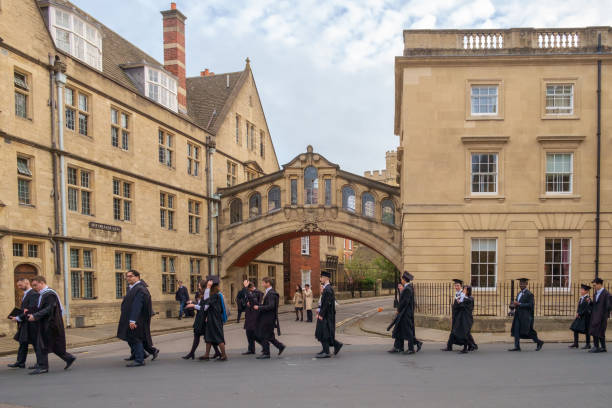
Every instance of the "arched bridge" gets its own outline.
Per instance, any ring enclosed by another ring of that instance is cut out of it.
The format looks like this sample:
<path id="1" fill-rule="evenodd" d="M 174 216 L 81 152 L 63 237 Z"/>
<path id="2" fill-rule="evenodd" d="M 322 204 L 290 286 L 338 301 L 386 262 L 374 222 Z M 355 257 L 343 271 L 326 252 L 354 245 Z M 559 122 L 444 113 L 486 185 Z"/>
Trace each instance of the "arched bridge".
<path id="1" fill-rule="evenodd" d="M 401 237 L 399 209 L 401 192 L 398 188 L 341 170 L 339 166 L 330 162 L 308 146 L 307 151 L 299 155 L 277 172 L 231 187 L 220 189 L 219 240 L 220 269 L 221 277 L 231 279 L 242 275 L 245 266 L 268 248 L 293 238 L 309 235 L 333 235 L 351 239 L 366 245 L 381 254 L 400 268 L 401 264 Z"/>

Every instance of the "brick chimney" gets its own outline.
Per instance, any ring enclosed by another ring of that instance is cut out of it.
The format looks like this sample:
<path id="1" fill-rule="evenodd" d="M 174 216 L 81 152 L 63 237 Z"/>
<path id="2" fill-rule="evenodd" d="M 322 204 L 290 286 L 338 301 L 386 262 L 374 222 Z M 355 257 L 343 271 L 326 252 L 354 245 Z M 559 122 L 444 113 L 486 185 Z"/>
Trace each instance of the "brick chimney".
<path id="1" fill-rule="evenodd" d="M 165 69 L 175 75 L 178 79 L 178 106 L 179 112 L 187 113 L 186 82 L 185 51 L 185 22 L 186 18 L 176 7 L 176 3 L 172 1 L 170 10 L 162 11 L 163 21 L 164 62 Z"/>
<path id="2" fill-rule="evenodd" d="M 200 76 L 203 77 L 214 76 L 215 74 L 214 72 L 210 72 L 208 68 L 204 69 L 206 70 L 200 72 Z"/>

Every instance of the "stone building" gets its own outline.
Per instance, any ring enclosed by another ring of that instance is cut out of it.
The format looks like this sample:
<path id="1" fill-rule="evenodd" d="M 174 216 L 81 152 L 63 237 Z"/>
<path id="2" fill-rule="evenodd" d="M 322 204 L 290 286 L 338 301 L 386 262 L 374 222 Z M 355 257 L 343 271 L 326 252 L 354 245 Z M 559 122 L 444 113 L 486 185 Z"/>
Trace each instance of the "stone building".
<path id="1" fill-rule="evenodd" d="M 386 168 L 381 170 L 373 170 L 364 172 L 364 177 L 391 185 L 395 186 L 399 185 L 397 177 L 398 174 L 397 169 L 398 160 L 397 159 L 397 151 L 387 151 L 385 155 Z"/>
<path id="2" fill-rule="evenodd" d="M 279 169 L 249 62 L 243 71 L 211 77 L 185 78 L 185 16 L 173 6 L 162 14 L 164 37 L 164 62 L 160 63 L 66 0 L 3 0 L 0 9 L 0 96 L 0 170 L 5 177 L 0 190 L 0 308 L 9 311 L 17 300 L 13 284 L 21 276 L 45 275 L 50 286 L 58 290 L 68 309 L 70 325 L 85 325 L 115 321 L 126 286 L 123 275 L 127 269 L 136 268 L 149 285 L 154 301 L 154 308 L 162 316 L 176 315 L 175 282 L 180 279 L 192 286 L 210 272 L 218 273 L 216 230 L 217 202 L 216 189 Z M 282 253 L 279 247 L 259 256 L 247 270 L 273 266 L 280 278 Z M 0 325 L 0 334 L 13 329 L 5 320 Z"/>
<path id="3" fill-rule="evenodd" d="M 488 288 L 507 280 L 526 277 L 541 283 L 549 290 L 561 291 L 583 281 L 590 281 L 596 274 L 605 279 L 612 278 L 612 194 L 611 185 L 612 163 L 606 154 L 612 147 L 609 117 L 612 96 L 610 92 L 612 31 L 608 26 L 569 29 L 445 30 L 404 30 L 404 53 L 395 59 L 395 132 L 401 141 L 398 153 L 402 201 L 403 267 L 415 274 L 417 280 L 445 280 L 461 278 L 477 287 Z M 601 161 L 601 186 L 597 182 L 599 157 Z"/>

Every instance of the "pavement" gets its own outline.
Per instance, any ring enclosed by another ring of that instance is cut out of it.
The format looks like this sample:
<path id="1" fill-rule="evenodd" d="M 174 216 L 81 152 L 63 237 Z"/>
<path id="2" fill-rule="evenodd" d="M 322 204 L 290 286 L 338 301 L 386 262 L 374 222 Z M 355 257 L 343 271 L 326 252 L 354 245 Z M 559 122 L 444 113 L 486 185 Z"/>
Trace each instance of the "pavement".
<path id="1" fill-rule="evenodd" d="M 240 353 L 246 349 L 246 340 L 241 325 L 231 324 L 225 330 L 229 360 L 225 362 L 182 360 L 193 340 L 190 331 L 154 335 L 155 346 L 161 349 L 160 357 L 140 368 L 125 368 L 123 359 L 130 351 L 124 342 L 114 342 L 71 349 L 78 359 L 70 370 L 64 372 L 62 360 L 50 355 L 51 370 L 49 374 L 29 377 L 26 370 L 5 368 L 14 357 L 0 357 L 0 406 L 43 408 L 86 408 L 239 407 L 359 407 L 415 405 L 420 407 L 487 408 L 573 407 L 608 408 L 612 405 L 612 380 L 609 374 L 612 354 L 591 354 L 578 350 L 569 350 L 565 344 L 546 344 L 540 353 L 527 345 L 521 353 L 506 353 L 507 344 L 481 344 L 479 351 L 465 355 L 440 351 L 443 342 L 426 342 L 421 352 L 414 355 L 387 354 L 392 340 L 382 335 L 364 333 L 359 326 L 370 316 L 384 317 L 376 311 L 380 306 L 387 310 L 392 305 L 390 299 L 373 298 L 356 303 L 340 304 L 337 314 L 337 338 L 346 345 L 337 356 L 324 360 L 312 358 L 321 348 L 314 338 L 314 323 L 296 322 L 292 314 L 286 313 L 281 316 L 282 342 L 288 346 L 284 353 L 269 360 L 258 360 Z M 202 345 L 196 355 L 203 353 Z"/>

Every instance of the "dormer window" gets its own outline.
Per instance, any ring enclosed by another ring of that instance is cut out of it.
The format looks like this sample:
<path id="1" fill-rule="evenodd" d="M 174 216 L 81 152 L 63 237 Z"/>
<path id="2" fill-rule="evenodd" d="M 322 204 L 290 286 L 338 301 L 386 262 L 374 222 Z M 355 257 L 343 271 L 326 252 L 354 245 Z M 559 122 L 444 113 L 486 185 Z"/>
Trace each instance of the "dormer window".
<path id="1" fill-rule="evenodd" d="M 79 60 L 99 70 L 102 70 L 102 37 L 100 31 L 94 26 L 86 22 L 78 16 L 68 11 L 54 7 L 49 7 L 49 24 L 51 33 L 56 46 L 61 50 L 69 54 Z"/>
<path id="2" fill-rule="evenodd" d="M 177 80 L 161 70 L 147 66 L 146 68 L 145 85 L 145 95 L 150 98 L 171 110 L 177 111 Z"/>

